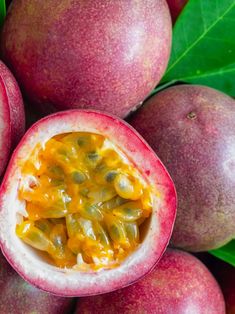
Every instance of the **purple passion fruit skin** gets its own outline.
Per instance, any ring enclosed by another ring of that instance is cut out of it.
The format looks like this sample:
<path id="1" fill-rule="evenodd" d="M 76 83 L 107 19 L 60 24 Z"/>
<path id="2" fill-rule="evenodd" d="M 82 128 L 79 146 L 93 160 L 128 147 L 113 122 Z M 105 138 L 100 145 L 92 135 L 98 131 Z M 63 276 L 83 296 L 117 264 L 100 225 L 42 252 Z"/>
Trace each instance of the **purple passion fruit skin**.
<path id="1" fill-rule="evenodd" d="M 25 129 L 25 118 L 23 101 L 20 90 L 16 81 L 9 69 L 5 65 L 1 60 L 0 63 L 0 98 L 1 102 L 0 115 L 0 123 L 1 127 L 0 138 L 0 177 L 4 171 L 9 158 L 10 153 L 19 141 L 23 134 Z"/>
<path id="2" fill-rule="evenodd" d="M 130 119 L 130 123 L 146 140 L 155 151 L 167 167 L 175 183 L 178 196 L 178 208 L 176 221 L 171 241 L 174 246 L 193 251 L 202 251 L 216 248 L 226 243 L 234 237 L 235 231 L 235 196 L 234 191 L 235 185 L 235 102 L 232 98 L 208 87 L 188 85 L 179 85 L 163 91 L 149 99 Z"/>
<path id="3" fill-rule="evenodd" d="M 40 2 L 36 0 L 26 0 L 24 1 L 13 1 L 6 19 L 1 39 L 2 56 L 16 76 L 25 94 L 32 104 L 38 106 L 46 112 L 78 108 L 96 109 L 108 112 L 124 117 L 144 99 L 160 80 L 164 73 L 168 62 L 171 45 L 171 34 L 172 30 L 169 10 L 165 0 L 131 1 L 119 1 L 111 0 L 107 1 L 57 0 L 51 0 Z"/>
<path id="4" fill-rule="evenodd" d="M 33 313 L 38 314 L 46 313 L 55 314 L 70 314 L 74 306 L 74 299 L 59 297 L 49 294 L 38 289 L 24 281 L 10 266 L 5 259 L 1 252 L 0 255 L 0 313 L 6 313 L 29 314 Z"/>
<path id="5" fill-rule="evenodd" d="M 168 249 L 156 267 L 152 272 L 136 283 L 126 288 L 107 294 L 79 299 L 76 313 L 83 314 L 88 313 L 107 314 L 111 313 L 115 314 L 122 313 L 128 314 L 137 313 L 160 314 L 175 314 L 191 313 L 204 314 L 225 314 L 225 306 L 222 293 L 215 279 L 204 265 L 197 259 L 188 253 L 181 251 Z"/>

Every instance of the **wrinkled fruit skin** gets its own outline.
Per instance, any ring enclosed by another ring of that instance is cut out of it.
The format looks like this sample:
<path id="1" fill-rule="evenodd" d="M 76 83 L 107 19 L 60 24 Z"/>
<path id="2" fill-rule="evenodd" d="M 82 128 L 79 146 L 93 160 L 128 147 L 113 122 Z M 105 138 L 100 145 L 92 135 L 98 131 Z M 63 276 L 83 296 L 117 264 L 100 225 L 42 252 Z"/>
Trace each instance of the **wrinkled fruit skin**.
<path id="1" fill-rule="evenodd" d="M 181 251 L 168 249 L 155 269 L 142 280 L 128 287 L 109 294 L 87 298 L 83 298 L 79 299 L 76 313 L 82 314 L 89 313 L 106 314 L 111 313 L 115 314 L 122 313 L 128 314 L 137 313 L 160 314 L 184 314 L 188 313 L 207 314 L 221 314 L 225 313 L 225 307 L 223 297 L 219 287 L 213 276 L 201 262 L 191 255 Z"/>
<path id="2" fill-rule="evenodd" d="M 30 314 L 32 313 L 37 314 L 62 314 L 71 313 L 74 303 L 73 299 L 59 297 L 49 294 L 34 287 L 30 285 L 21 278 L 10 266 L 0 252 L 0 313 Z"/>
<path id="3" fill-rule="evenodd" d="M 2 175 L 5 169 L 11 151 L 16 145 L 22 136 L 24 132 L 25 128 L 25 118 L 23 101 L 20 90 L 16 81 L 12 74 L 2 61 L 0 61 L 0 98 L 1 102 L 0 123 L 1 127 L 0 142 L 0 176 Z"/>
<path id="4" fill-rule="evenodd" d="M 26 133 L 15 150 L 9 163 L 0 190 L 0 244 L 5 256 L 14 269 L 27 281 L 44 290 L 60 296 L 85 296 L 105 293 L 125 287 L 141 278 L 154 268 L 164 252 L 169 242 L 172 232 L 176 214 L 176 194 L 174 185 L 166 169 L 154 152 L 138 133 L 124 121 L 114 116 L 97 111 L 85 110 L 69 110 L 50 115 L 36 122 Z M 19 239 L 15 231 L 18 215 L 26 207 L 19 199 L 18 190 L 20 181 L 22 177 L 22 168 L 30 155 L 37 145 L 43 144 L 56 135 L 71 132 L 88 132 L 102 135 L 122 150 L 123 154 L 127 156 L 138 169 L 152 188 L 153 194 L 153 200 L 152 213 L 140 244 L 133 253 L 116 267 L 100 271 L 71 271 L 71 269 L 52 267 L 39 254 L 33 253 L 31 249 Z"/>
<path id="5" fill-rule="evenodd" d="M 2 55 L 16 76 L 28 98 L 33 104 L 37 104 L 47 112 L 75 108 L 86 108 L 103 110 L 124 117 L 145 98 L 160 80 L 165 70 L 169 57 L 171 42 L 171 21 L 169 11 L 165 0 L 131 1 L 119 1 L 111 0 L 107 1 L 57 0 L 52 0 L 40 2 L 36 0 L 28 0 L 24 1 L 13 1 L 5 23 L 2 38 Z"/>
<path id="6" fill-rule="evenodd" d="M 147 141 L 167 167 L 175 183 L 178 196 L 178 210 L 172 238 L 172 245 L 193 251 L 201 251 L 219 247 L 232 239 L 235 233 L 235 197 L 234 193 L 235 183 L 235 103 L 233 99 L 215 90 L 200 86 L 180 85 L 168 89 L 156 95 L 147 101 L 145 105 L 131 118 L 131 123 Z"/>
<path id="7" fill-rule="evenodd" d="M 178 16 L 181 12 L 188 1 L 189 0 L 166 0 L 168 4 L 172 18 L 173 23 L 175 23 L 176 20 Z"/>

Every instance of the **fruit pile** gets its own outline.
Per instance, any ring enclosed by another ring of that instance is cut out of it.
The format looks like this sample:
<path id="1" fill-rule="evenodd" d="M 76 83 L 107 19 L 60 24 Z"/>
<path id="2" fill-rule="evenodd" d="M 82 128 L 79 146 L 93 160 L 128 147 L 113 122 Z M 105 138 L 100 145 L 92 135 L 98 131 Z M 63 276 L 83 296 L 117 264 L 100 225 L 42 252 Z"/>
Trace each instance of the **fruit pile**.
<path id="1" fill-rule="evenodd" d="M 231 96 L 235 96 L 234 82 L 235 43 L 228 29 L 235 26 L 235 0 L 211 3 L 200 0 L 88 1 L 76 0 L 13 0 L 0 2 L 0 8 L 9 5 L 0 36 L 0 160 L 1 189 L 0 196 L 0 313 L 71 313 L 126 314 L 137 313 L 160 314 L 217 314 L 235 314 L 235 243 L 235 102 Z M 219 260 L 212 255 L 217 255 L 228 263 Z"/>

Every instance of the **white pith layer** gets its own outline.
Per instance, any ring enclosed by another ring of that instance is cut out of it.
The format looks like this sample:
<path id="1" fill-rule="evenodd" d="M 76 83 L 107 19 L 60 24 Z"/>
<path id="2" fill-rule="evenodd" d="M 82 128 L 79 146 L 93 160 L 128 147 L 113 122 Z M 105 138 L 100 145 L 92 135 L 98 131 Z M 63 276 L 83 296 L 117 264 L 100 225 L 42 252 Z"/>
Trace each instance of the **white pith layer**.
<path id="1" fill-rule="evenodd" d="M 7 96 L 4 96 L 2 91 L 0 91 L 0 151 L 1 155 L 0 156 L 0 161 L 2 165 L 3 163 L 5 168 L 6 161 L 6 157 L 9 153 L 10 147 L 10 123 L 9 108 L 6 107 L 6 99 L 3 98 Z M 0 168 L 2 167 L 1 165 Z"/>

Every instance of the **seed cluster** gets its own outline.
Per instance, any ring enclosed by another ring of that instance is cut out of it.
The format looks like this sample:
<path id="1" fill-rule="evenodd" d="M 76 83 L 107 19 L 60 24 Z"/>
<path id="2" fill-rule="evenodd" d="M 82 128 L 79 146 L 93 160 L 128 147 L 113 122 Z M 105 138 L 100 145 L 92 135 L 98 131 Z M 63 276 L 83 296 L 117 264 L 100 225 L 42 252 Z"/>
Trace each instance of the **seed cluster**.
<path id="1" fill-rule="evenodd" d="M 151 189 L 126 157 L 106 138 L 97 134 L 78 132 L 58 135 L 48 140 L 44 147 L 36 147 L 30 158 L 23 166 L 21 183 L 19 189 L 20 200 L 25 201 L 27 214 L 16 227 L 16 234 L 29 245 L 49 255 L 55 265 L 59 267 L 73 267 L 79 270 L 85 270 L 115 267 L 140 244 L 140 226 L 151 213 L 152 209 Z"/>

